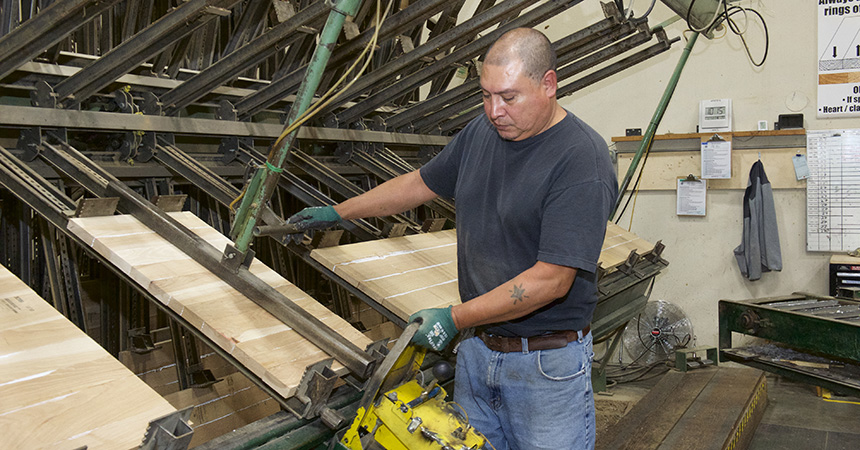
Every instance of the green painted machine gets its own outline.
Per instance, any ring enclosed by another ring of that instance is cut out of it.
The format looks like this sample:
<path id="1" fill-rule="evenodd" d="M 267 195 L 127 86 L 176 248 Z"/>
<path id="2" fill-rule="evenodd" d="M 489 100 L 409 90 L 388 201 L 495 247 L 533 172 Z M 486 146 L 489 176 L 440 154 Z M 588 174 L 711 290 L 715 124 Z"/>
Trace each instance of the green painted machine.
<path id="1" fill-rule="evenodd" d="M 825 388 L 834 392 L 852 395 L 860 395 L 860 301 L 800 293 L 791 295 L 742 301 L 724 300 L 719 301 L 719 341 L 720 357 L 722 361 L 733 361 Z M 743 347 L 733 346 L 733 333 L 765 339 Z"/>

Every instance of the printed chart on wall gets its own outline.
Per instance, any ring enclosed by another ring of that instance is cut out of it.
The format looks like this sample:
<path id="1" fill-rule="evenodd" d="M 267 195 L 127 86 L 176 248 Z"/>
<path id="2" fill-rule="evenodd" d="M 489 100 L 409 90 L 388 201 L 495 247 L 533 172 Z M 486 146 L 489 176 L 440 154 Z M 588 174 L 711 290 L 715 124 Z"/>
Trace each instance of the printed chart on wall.
<path id="1" fill-rule="evenodd" d="M 839 252 L 850 251 L 860 248 L 860 129 L 807 131 L 807 161 L 810 174 L 807 180 L 807 250 L 812 251 L 822 251 Z"/>
<path id="2" fill-rule="evenodd" d="M 845 117 L 860 117 L 860 0 L 820 0 L 818 7 L 818 118 Z"/>

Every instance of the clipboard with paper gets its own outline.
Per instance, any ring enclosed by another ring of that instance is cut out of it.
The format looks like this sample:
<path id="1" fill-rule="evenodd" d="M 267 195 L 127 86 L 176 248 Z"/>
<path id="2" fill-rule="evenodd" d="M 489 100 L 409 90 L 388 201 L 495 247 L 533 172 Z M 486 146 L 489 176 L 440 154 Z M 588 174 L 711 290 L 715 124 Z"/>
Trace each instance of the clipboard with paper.
<path id="1" fill-rule="evenodd" d="M 679 177 L 677 180 L 677 194 L 676 215 L 701 216 L 706 216 L 706 202 L 707 180 L 689 174 L 687 177 Z"/>
<path id="2" fill-rule="evenodd" d="M 718 134 L 714 134 L 713 136 L 707 139 L 703 138 L 701 144 L 701 167 L 702 173 L 701 178 L 706 179 L 731 179 L 731 161 L 732 145 L 730 139 L 726 139 Z"/>

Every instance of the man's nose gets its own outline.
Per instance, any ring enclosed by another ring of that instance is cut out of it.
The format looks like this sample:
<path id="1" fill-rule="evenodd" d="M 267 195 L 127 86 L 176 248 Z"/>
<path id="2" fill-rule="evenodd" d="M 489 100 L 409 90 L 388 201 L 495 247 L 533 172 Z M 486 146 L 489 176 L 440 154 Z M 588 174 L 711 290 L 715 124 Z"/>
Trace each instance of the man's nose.
<path id="1" fill-rule="evenodd" d="M 495 119 L 504 115 L 505 115 L 504 102 L 499 98 L 492 97 L 488 100 L 489 104 L 489 112 L 492 119 Z"/>

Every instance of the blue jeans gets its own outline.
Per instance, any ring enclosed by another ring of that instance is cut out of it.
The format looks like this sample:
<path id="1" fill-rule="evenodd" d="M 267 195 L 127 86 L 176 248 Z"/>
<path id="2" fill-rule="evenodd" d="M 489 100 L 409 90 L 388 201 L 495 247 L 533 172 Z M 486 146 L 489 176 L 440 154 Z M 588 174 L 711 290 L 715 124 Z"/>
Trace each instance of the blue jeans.
<path id="1" fill-rule="evenodd" d="M 569 343 L 565 348 L 537 351 L 502 353 L 489 350 L 477 336 L 466 340 L 459 345 L 456 365 L 454 399 L 465 411 L 471 424 L 488 438 L 492 446 L 485 446 L 486 450 L 569 449 L 593 449 L 595 444 L 595 411 L 591 384 L 592 338 L 590 333 L 581 339 Z"/>

